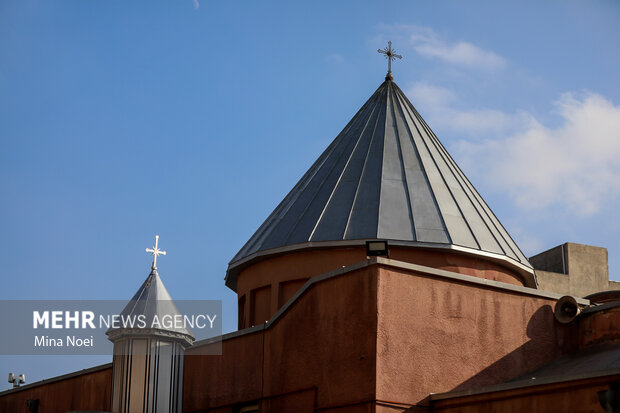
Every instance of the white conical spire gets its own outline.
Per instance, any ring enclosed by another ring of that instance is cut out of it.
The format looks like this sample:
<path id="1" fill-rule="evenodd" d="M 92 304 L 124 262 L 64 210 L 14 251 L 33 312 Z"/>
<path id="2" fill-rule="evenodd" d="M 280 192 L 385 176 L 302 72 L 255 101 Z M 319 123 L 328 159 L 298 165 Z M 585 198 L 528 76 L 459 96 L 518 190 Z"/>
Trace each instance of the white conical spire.
<path id="1" fill-rule="evenodd" d="M 158 274 L 156 263 L 157 255 L 166 255 L 158 247 L 158 235 L 154 247 L 146 250 L 154 255 L 150 274 L 120 314 L 119 320 L 134 320 L 132 325 L 125 325 L 109 329 L 106 333 L 114 344 L 112 397 L 111 402 L 113 413 L 182 413 L 184 354 L 185 348 L 193 343 L 194 335 L 183 323 L 165 322 L 163 320 L 174 320 L 181 315 Z"/>

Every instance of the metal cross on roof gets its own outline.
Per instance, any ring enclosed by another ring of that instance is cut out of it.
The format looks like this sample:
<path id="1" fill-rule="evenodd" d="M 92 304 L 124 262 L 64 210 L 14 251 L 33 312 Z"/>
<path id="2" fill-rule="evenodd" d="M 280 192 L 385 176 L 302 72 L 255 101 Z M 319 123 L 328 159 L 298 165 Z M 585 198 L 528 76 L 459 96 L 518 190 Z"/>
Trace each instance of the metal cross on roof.
<path id="1" fill-rule="evenodd" d="M 402 56 L 394 53 L 396 51 L 392 49 L 392 42 L 388 40 L 388 45 L 389 46 L 384 49 L 378 49 L 377 51 L 380 53 L 385 55 L 388 60 L 388 73 L 386 77 L 387 80 L 389 78 L 392 79 L 391 72 L 391 62 L 397 58 L 402 60 Z"/>
<path id="2" fill-rule="evenodd" d="M 160 255 L 166 255 L 166 251 L 163 251 L 158 248 L 158 243 L 159 235 L 155 235 L 155 244 L 152 249 L 146 248 L 145 250 L 146 252 L 150 252 L 153 256 L 153 260 L 152 269 L 157 269 L 156 265 L 157 257 Z"/>

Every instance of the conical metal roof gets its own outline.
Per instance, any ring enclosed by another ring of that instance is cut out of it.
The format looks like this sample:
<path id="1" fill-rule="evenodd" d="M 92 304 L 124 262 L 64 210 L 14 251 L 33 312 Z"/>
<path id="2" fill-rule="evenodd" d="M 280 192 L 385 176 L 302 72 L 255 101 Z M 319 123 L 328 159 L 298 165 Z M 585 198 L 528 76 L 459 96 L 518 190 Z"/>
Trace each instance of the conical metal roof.
<path id="1" fill-rule="evenodd" d="M 388 77 L 230 262 L 226 280 L 228 286 L 236 289 L 236 272 L 240 266 L 258 257 L 308 247 L 361 243 L 368 239 L 388 239 L 390 243 L 431 248 L 449 248 L 506 262 L 525 276 L 527 285 L 535 286 L 532 267 L 508 233 L 417 111 L 397 85 Z"/>
<path id="2" fill-rule="evenodd" d="M 186 341 L 190 344 L 193 342 L 194 336 L 191 330 L 183 325 L 175 325 L 171 322 L 169 327 L 161 320 L 174 320 L 175 317 L 182 316 L 171 297 L 160 277 L 156 268 L 152 268 L 150 274 L 120 314 L 121 319 L 135 320 L 142 316 L 146 323 L 146 328 L 141 328 L 137 327 L 131 328 L 110 329 L 107 333 L 111 338 L 127 334 L 136 334 L 140 335 L 145 333 L 179 338 Z M 161 327 L 157 327 L 154 320 L 161 322 Z M 156 328 L 152 328 L 154 324 Z"/>

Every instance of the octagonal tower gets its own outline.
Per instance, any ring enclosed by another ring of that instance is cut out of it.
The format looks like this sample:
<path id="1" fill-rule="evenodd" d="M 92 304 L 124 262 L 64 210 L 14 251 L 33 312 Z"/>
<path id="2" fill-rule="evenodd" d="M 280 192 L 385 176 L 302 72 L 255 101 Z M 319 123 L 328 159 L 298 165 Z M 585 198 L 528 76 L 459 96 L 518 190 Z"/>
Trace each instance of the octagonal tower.
<path id="1" fill-rule="evenodd" d="M 184 361 L 185 349 L 191 346 L 194 341 L 194 334 L 184 325 L 164 321 L 183 318 L 158 274 L 156 263 L 158 255 L 166 255 L 158 247 L 158 235 L 156 241 L 154 248 L 145 250 L 153 253 L 154 258 L 150 273 L 142 285 L 120 314 L 119 320 L 129 320 L 126 325 L 112 327 L 106 332 L 108 339 L 114 343 L 111 408 L 113 413 L 182 413 Z"/>

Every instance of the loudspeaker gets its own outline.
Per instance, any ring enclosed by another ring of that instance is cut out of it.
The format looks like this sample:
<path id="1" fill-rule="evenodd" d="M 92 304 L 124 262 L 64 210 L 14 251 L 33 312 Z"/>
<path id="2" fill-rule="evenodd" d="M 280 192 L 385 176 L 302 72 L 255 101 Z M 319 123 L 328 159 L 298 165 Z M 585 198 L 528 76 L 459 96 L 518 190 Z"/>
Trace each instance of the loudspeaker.
<path id="1" fill-rule="evenodd" d="M 555 305 L 554 314 L 557 321 L 564 324 L 569 323 L 574 320 L 581 311 L 578 304 L 576 300 L 573 296 L 562 296 Z"/>

